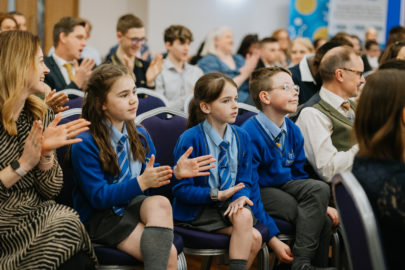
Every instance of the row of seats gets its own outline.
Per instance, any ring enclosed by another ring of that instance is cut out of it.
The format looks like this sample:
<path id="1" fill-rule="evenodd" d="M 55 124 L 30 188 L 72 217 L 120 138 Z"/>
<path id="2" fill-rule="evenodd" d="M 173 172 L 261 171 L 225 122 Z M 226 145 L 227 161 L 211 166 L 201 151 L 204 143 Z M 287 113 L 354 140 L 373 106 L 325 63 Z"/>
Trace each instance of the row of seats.
<path id="1" fill-rule="evenodd" d="M 376 223 L 370 206 L 365 193 L 361 197 L 362 188 L 351 173 L 345 173 L 335 176 L 333 183 L 333 191 L 342 223 L 347 225 L 332 236 L 333 252 L 332 256 L 334 265 L 340 268 L 341 256 L 345 251 L 348 255 L 348 263 L 354 269 L 384 269 L 384 261 Z M 148 96 L 140 99 L 140 110 L 144 101 L 150 102 L 143 113 L 138 114 L 135 122 L 144 126 L 150 134 L 157 150 L 157 163 L 173 166 L 173 150 L 178 138 L 186 129 L 187 113 L 165 107 L 164 99 L 157 103 L 152 95 L 138 90 L 138 94 L 147 94 Z M 187 267 L 183 252 L 189 254 L 205 256 L 201 269 L 210 269 L 212 256 L 227 254 L 227 249 L 229 242 L 229 236 L 195 231 L 176 227 L 175 245 L 179 253 L 179 269 L 186 269 Z M 108 265 L 131 266 L 139 263 L 130 256 L 115 249 L 105 247 L 95 246 L 101 265 Z M 64 168 L 64 187 L 58 201 L 71 206 L 71 191 L 73 187 L 73 174 Z M 294 239 L 294 226 L 286 221 L 275 218 L 276 223 L 282 233 L 278 237 L 283 241 L 291 243 Z M 274 255 L 269 261 L 269 252 L 265 243 L 259 257 L 259 269 L 272 269 L 277 261 Z M 69 102 L 76 102 L 78 107 L 65 111 L 63 117 L 64 123 L 77 119 L 81 113 L 81 103 L 73 99 Z M 242 104 L 243 113 L 239 115 L 239 125 L 257 112 L 253 106 Z M 171 199 L 171 186 L 165 186 L 154 190 L 153 194 L 163 194 Z M 268 233 L 266 228 L 259 224 L 258 228 L 261 232 L 264 240 L 268 240 Z M 59 160 L 62 165 L 65 149 L 58 149 L 58 156 Z M 344 239 L 346 251 L 340 249 L 340 236 Z"/>

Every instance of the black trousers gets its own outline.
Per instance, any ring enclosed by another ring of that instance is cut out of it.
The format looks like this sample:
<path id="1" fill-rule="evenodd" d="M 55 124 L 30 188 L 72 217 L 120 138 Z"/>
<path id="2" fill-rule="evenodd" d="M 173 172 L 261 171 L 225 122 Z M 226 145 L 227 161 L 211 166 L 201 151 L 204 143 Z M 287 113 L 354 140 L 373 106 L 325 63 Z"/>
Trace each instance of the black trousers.
<path id="1" fill-rule="evenodd" d="M 322 181 L 310 179 L 302 179 L 300 180 L 292 180 L 278 187 L 267 187 L 261 188 L 261 197 L 265 210 L 272 216 L 280 218 L 294 224 L 296 228 L 296 236 L 293 250 L 294 260 L 301 260 L 306 262 L 310 262 L 316 266 L 327 266 L 328 262 L 328 253 L 332 229 L 331 220 L 326 213 L 330 195 L 330 188 L 328 184 Z"/>

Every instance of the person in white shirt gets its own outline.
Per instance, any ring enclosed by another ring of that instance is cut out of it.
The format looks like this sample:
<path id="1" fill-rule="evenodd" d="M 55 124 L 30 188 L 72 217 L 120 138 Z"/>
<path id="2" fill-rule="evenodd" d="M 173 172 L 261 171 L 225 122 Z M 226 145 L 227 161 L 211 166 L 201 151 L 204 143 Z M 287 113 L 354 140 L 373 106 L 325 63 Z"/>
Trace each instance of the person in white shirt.
<path id="1" fill-rule="evenodd" d="M 311 107 L 304 108 L 301 113 L 296 123 L 299 126 L 304 137 L 304 148 L 308 161 L 324 180 L 329 181 L 336 173 L 351 170 L 353 159 L 358 150 L 358 147 L 351 134 L 353 123 L 356 104 L 350 99 L 357 96 L 361 86 L 365 81 L 363 76 L 364 66 L 360 54 L 350 47 L 346 46 L 341 46 L 332 49 L 326 53 L 321 62 L 319 71 L 323 82 L 322 88 L 319 93 L 320 100 Z"/>
<path id="2" fill-rule="evenodd" d="M 183 110 L 186 97 L 193 94 L 193 88 L 196 81 L 203 75 L 203 71 L 199 67 L 188 64 L 187 62 L 190 44 L 193 40 L 192 32 L 186 27 L 181 25 L 172 25 L 164 31 L 164 42 L 168 53 L 166 58 L 164 61 L 162 71 L 156 79 L 156 92 L 157 92 L 165 96 L 169 103 L 168 106 L 179 110 Z"/>

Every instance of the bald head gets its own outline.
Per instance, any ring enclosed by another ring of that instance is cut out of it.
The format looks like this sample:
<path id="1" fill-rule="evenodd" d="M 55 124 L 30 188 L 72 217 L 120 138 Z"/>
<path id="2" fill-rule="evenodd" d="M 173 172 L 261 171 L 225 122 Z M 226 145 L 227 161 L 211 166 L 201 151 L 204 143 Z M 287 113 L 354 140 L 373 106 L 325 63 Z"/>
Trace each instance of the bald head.
<path id="1" fill-rule="evenodd" d="M 331 49 L 325 54 L 320 63 L 319 72 L 323 82 L 329 82 L 334 80 L 335 76 L 335 70 L 343 68 L 350 68 L 351 60 L 352 62 L 353 57 L 360 57 L 359 53 L 351 47 L 347 46 L 340 46 Z"/>
<path id="2" fill-rule="evenodd" d="M 377 31 L 375 28 L 371 27 L 366 30 L 365 37 L 365 41 L 377 41 L 378 32 Z"/>

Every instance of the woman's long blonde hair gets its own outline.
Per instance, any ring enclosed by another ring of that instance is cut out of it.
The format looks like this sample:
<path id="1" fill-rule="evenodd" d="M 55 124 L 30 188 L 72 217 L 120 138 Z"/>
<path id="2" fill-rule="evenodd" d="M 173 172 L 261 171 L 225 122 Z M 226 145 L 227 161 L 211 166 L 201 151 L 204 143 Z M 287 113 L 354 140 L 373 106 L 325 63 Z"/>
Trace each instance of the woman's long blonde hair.
<path id="1" fill-rule="evenodd" d="M 26 79 L 30 72 L 37 72 L 35 64 L 37 60 L 36 58 L 38 50 L 40 47 L 40 41 L 38 37 L 28 32 L 18 31 L 9 31 L 0 33 L 0 110 L 2 123 L 6 131 L 11 135 L 17 135 L 17 129 L 13 113 L 18 100 L 27 84 Z M 43 119 L 47 111 L 47 107 L 43 101 L 37 97 L 32 95 L 27 98 L 25 106 L 35 119 Z"/>

